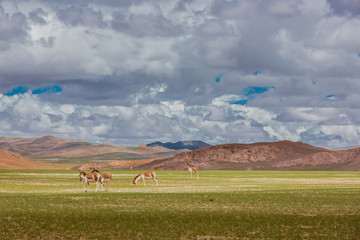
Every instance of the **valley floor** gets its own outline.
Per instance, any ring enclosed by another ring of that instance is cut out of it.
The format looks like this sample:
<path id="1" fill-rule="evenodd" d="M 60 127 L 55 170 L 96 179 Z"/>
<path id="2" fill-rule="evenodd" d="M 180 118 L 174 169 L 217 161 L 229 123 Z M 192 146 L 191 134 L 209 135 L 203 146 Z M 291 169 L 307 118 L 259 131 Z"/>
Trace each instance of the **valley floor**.
<path id="1" fill-rule="evenodd" d="M 359 239 L 360 233 L 360 172 L 272 171 L 201 171 L 199 179 L 190 179 L 187 171 L 156 171 L 159 187 L 148 179 L 144 187 L 141 181 L 138 186 L 132 186 L 132 179 L 140 172 L 134 171 L 112 171 L 113 179 L 110 192 L 95 192 L 95 185 L 91 183 L 89 192 L 84 192 L 77 171 L 45 170 L 0 170 L 0 239 Z"/>

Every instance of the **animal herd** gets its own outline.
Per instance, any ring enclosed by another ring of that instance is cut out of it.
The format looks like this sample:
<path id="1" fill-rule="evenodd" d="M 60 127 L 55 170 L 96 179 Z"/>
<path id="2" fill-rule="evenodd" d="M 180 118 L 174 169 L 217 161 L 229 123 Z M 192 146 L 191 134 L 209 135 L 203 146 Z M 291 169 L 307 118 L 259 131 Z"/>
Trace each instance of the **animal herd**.
<path id="1" fill-rule="evenodd" d="M 83 182 L 84 191 L 87 192 L 88 191 L 90 182 L 95 182 L 96 184 L 96 190 L 98 193 L 99 189 L 99 184 L 103 192 L 104 190 L 104 183 L 106 184 L 106 188 L 105 191 L 110 191 L 110 187 L 112 176 L 111 172 L 107 172 L 101 173 L 99 170 L 93 169 L 91 173 L 87 173 L 83 171 L 80 171 L 79 175 L 80 181 L 84 181 Z M 158 183 L 157 179 L 156 174 L 155 172 L 143 172 L 139 174 L 133 179 L 133 185 L 135 186 L 139 180 L 143 181 L 144 186 L 146 186 L 145 180 L 148 179 L 152 179 L 158 187 Z M 187 162 L 187 166 L 189 173 L 191 179 L 192 177 L 192 173 L 196 173 L 198 179 L 199 177 L 199 168 L 195 166 L 191 166 Z"/>

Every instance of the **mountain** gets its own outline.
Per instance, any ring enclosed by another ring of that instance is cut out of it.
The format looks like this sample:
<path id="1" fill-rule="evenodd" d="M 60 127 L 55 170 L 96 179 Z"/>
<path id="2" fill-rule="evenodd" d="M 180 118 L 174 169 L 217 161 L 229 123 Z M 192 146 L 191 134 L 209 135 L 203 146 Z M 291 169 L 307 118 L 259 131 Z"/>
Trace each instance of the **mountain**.
<path id="1" fill-rule="evenodd" d="M 26 157 L 43 162 L 62 163 L 86 163 L 90 162 L 97 163 L 121 160 L 133 160 L 159 158 L 167 158 L 184 151 L 175 150 L 151 148 L 142 145 L 138 147 L 117 146 L 109 143 L 100 144 L 98 143 L 90 143 L 79 140 L 71 140 L 59 138 L 52 136 L 43 136 L 45 137 L 31 138 L 0 138 L 0 150 L 4 150 L 19 154 Z"/>
<path id="2" fill-rule="evenodd" d="M 286 141 L 257 143 L 249 144 L 226 144 L 203 147 L 192 151 L 186 150 L 170 150 L 166 148 L 147 147 L 142 144 L 136 147 L 117 146 L 109 143 L 104 144 L 90 143 L 79 140 L 69 140 L 49 136 L 36 138 L 0 138 L 0 168 L 30 169 L 53 168 L 66 167 L 63 164 L 56 165 L 53 163 L 72 163 L 70 167 L 81 168 L 101 167 L 112 168 L 125 168 L 134 167 L 134 169 L 167 169 L 182 170 L 186 169 L 186 163 L 198 166 L 202 169 L 231 169 L 264 170 L 343 170 L 360 171 L 360 147 L 345 148 L 341 150 L 333 150 L 312 146 L 306 143 Z M 179 146 L 196 145 L 193 141 L 180 142 Z M 52 162 L 51 166 L 44 165 Z"/>
<path id="3" fill-rule="evenodd" d="M 34 161 L 31 160 L 20 155 L 19 154 L 7 151 L 0 151 L 0 169 L 49 169 L 59 167 L 51 164 L 41 163 Z"/>
<path id="4" fill-rule="evenodd" d="M 158 169 L 179 170 L 186 169 L 186 163 L 200 167 L 200 169 L 226 169 L 271 170 L 288 170 L 292 169 L 311 170 L 360 170 L 360 148 L 354 148 L 346 150 L 335 151 L 328 149 L 315 147 L 301 142 L 281 141 L 279 142 L 270 142 L 247 144 L 226 144 L 207 147 L 188 152 L 181 153 L 169 158 L 155 160 L 140 167 L 150 169 Z"/>
<path id="5" fill-rule="evenodd" d="M 166 143 L 159 142 L 159 141 L 145 145 L 148 147 L 163 147 L 169 149 L 178 150 L 183 149 L 194 150 L 205 147 L 212 146 L 202 141 L 197 141 L 191 140 L 189 141 L 179 141 L 175 143 L 168 142 Z"/>
<path id="6" fill-rule="evenodd" d="M 81 141 L 75 140 L 70 140 L 58 138 L 51 136 L 43 136 L 45 137 L 33 138 L 0 138 L 0 150 L 5 150 L 20 154 L 24 156 L 36 156 L 59 155 L 64 154 L 71 152 L 71 154 L 75 154 L 71 151 L 76 145 L 80 145 L 84 146 L 87 145 L 86 143 Z"/>

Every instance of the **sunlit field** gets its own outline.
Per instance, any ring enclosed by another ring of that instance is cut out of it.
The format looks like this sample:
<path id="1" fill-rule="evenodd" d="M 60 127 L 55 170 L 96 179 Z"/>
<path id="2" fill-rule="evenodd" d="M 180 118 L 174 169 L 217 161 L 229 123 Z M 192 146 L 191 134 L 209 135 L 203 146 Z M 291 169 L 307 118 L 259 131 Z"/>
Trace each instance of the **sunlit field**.
<path id="1" fill-rule="evenodd" d="M 132 186 L 132 180 L 140 171 L 112 171 L 113 179 L 110 192 L 95 192 L 95 184 L 90 184 L 89 192 L 85 192 L 76 171 L 22 170 L 0 170 L 0 239 L 360 239 L 360 172 L 306 172 L 284 171 L 201 171 L 199 179 L 190 179 L 187 171 L 156 171 L 160 185 L 156 187 L 151 180 L 147 180 L 145 187 L 141 181 L 137 186 Z"/>

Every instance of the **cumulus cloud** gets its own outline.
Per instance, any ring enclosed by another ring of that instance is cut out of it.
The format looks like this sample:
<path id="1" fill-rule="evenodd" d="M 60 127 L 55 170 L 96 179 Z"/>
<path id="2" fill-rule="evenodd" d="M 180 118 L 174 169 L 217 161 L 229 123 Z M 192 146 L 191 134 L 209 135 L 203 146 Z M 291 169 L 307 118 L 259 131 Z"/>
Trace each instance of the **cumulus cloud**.
<path id="1" fill-rule="evenodd" d="M 54 135 L 96 141 L 110 141 L 120 144 L 135 144 L 157 140 L 170 141 L 189 139 L 200 139 L 210 143 L 271 141 L 287 139 L 306 142 L 329 147 L 360 144 L 358 108 L 360 84 L 358 80 L 360 73 L 360 48 L 355 36 L 359 35 L 359 13 L 357 0 L 338 1 L 324 0 L 316 1 L 308 0 L 202 1 L 198 0 L 144 1 L 47 1 L 0 1 L 0 90 L 1 94 L 0 105 L 1 134 L 7 136 Z"/>

